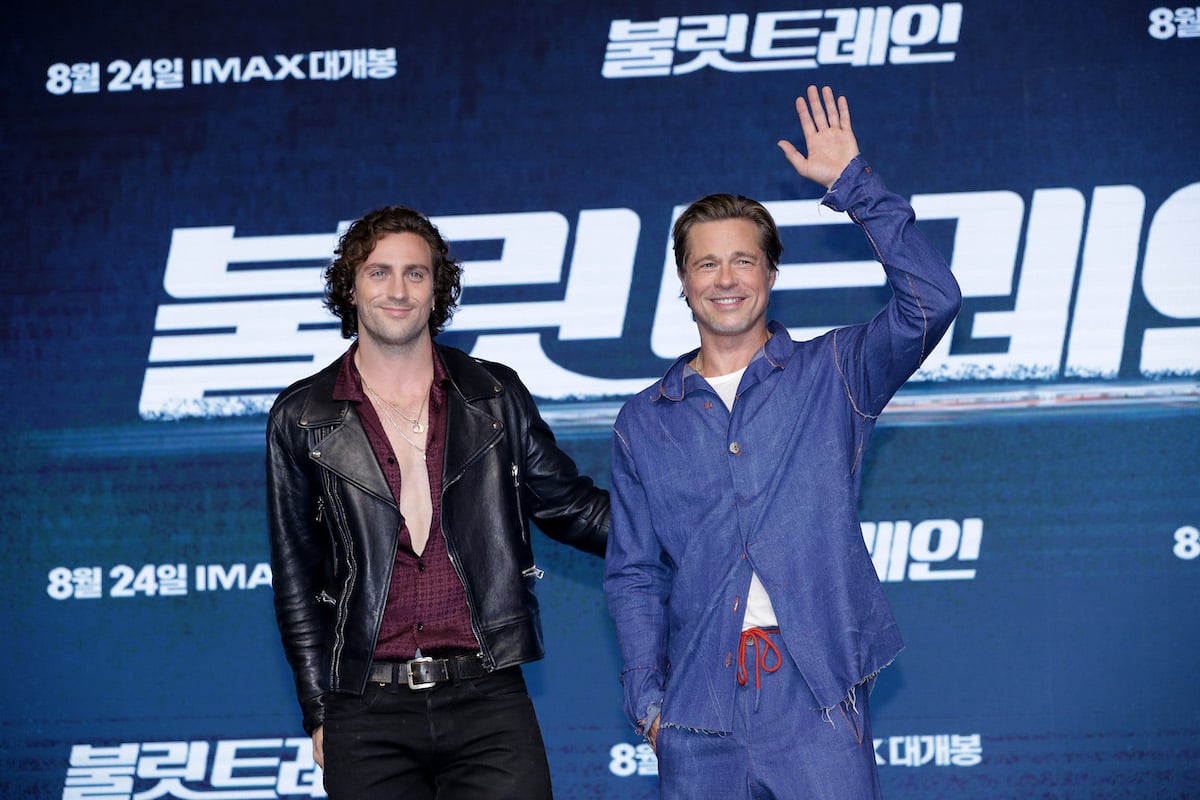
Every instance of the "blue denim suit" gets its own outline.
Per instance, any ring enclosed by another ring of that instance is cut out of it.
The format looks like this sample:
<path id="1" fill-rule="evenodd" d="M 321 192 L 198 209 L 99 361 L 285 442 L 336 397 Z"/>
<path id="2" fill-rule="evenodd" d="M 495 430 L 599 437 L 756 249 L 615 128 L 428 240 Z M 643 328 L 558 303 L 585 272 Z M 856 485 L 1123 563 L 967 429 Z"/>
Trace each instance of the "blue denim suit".
<path id="1" fill-rule="evenodd" d="M 869 323 L 837 329 L 810 341 L 794 342 L 780 323 L 770 322 L 771 337 L 745 370 L 731 414 L 703 377 L 687 366 L 695 351 L 679 358 L 660 381 L 627 401 L 617 418 L 612 451 L 612 518 L 604 585 L 623 657 L 624 711 L 637 729 L 661 707 L 661 725 L 722 733 L 733 730 L 736 653 L 752 571 L 757 573 L 771 598 L 786 648 L 812 695 L 795 699 L 799 706 L 829 710 L 895 658 L 904 645 L 862 538 L 858 510 L 863 457 L 878 414 L 948 329 L 961 303 L 961 294 L 947 264 L 916 229 L 910 204 L 889 191 L 860 157 L 851 162 L 821 202 L 836 211 L 846 211 L 864 231 L 893 291 L 893 298 Z"/>

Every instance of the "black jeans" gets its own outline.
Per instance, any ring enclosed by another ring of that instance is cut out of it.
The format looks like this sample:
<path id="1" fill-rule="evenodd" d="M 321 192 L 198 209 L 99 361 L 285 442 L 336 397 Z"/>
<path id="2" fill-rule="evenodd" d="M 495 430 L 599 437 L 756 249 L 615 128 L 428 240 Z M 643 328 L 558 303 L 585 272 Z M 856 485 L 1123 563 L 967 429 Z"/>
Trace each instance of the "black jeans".
<path id="1" fill-rule="evenodd" d="M 363 695 L 333 694 L 327 700 L 324 728 L 325 788 L 331 800 L 383 800 L 476 800 L 548 800 L 552 797 L 549 770 L 540 728 L 519 666 L 455 684 L 450 682 L 425 690 L 368 682 Z"/>

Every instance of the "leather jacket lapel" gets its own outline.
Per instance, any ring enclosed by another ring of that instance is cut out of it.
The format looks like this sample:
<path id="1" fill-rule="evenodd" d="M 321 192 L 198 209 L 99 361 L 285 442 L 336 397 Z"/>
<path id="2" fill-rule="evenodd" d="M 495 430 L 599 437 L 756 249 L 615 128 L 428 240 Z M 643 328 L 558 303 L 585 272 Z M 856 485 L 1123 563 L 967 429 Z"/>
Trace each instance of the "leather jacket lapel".
<path id="1" fill-rule="evenodd" d="M 345 481 L 395 506 L 395 499 L 356 411 L 349 401 L 333 400 L 332 396 L 340 364 L 340 359 L 320 372 L 315 379 L 298 422 L 301 428 L 312 430 L 333 426 L 333 430 L 316 440 L 309 450 L 309 456 L 317 465 L 329 470 Z"/>
<path id="2" fill-rule="evenodd" d="M 348 483 L 375 496 L 391 505 L 396 506 L 395 499 L 355 410 L 349 406 L 344 422 L 319 441 L 310 451 L 310 458 L 320 466 L 332 472 Z"/>
<path id="3" fill-rule="evenodd" d="M 438 348 L 448 374 L 446 448 L 443 469 L 443 491 L 460 478 L 471 463 L 496 444 L 504 434 L 504 422 L 481 407 L 483 401 L 500 397 L 502 390 L 501 384 L 474 360 L 459 351 L 447 348 Z"/>

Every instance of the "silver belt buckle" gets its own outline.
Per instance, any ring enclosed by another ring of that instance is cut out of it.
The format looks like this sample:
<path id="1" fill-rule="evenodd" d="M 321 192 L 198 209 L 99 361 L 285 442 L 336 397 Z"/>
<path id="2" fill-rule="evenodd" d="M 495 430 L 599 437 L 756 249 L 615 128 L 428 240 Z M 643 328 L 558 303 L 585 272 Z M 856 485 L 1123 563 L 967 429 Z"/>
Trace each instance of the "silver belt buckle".
<path id="1" fill-rule="evenodd" d="M 408 670 L 407 683 L 410 690 L 419 690 L 431 688 L 436 685 L 437 681 L 430 681 L 418 683 L 414 683 L 414 678 L 413 665 L 423 663 L 431 663 L 435 660 L 431 657 L 422 657 L 409 660 L 406 664 Z"/>

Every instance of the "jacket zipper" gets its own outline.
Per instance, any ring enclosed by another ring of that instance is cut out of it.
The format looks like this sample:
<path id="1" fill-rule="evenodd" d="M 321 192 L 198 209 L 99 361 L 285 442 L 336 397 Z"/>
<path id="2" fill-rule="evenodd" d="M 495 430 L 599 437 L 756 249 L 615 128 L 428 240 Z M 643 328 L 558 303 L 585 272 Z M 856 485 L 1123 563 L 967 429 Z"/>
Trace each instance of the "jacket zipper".
<path id="1" fill-rule="evenodd" d="M 525 519 L 523 515 L 521 500 L 521 485 L 518 466 L 514 463 L 511 466 L 511 473 L 515 494 L 517 509 L 517 521 L 518 528 L 521 532 L 521 539 L 523 544 L 528 545 L 528 532 L 525 526 Z"/>
<path id="2" fill-rule="evenodd" d="M 490 672 L 495 669 L 494 661 L 487 650 L 481 628 L 477 623 L 475 607 L 464 573 L 456 553 L 447 538 L 447 546 L 448 556 L 464 590 L 467 600 L 469 620 L 474 634 L 479 645 L 479 655 L 486 671 Z"/>

